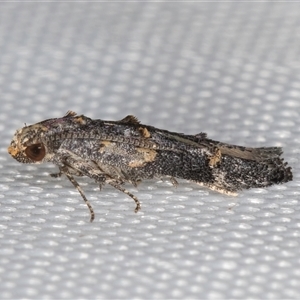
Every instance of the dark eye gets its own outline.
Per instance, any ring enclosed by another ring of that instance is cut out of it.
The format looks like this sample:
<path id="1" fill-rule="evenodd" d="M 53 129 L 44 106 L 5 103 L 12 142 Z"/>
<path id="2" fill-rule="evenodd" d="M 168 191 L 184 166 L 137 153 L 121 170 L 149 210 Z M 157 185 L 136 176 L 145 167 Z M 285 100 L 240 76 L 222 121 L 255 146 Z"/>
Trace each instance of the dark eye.
<path id="1" fill-rule="evenodd" d="M 44 158 L 46 153 L 45 148 L 43 144 L 39 143 L 40 144 L 34 144 L 26 148 L 25 153 L 26 154 L 28 158 L 32 159 L 34 161 L 40 161 Z"/>

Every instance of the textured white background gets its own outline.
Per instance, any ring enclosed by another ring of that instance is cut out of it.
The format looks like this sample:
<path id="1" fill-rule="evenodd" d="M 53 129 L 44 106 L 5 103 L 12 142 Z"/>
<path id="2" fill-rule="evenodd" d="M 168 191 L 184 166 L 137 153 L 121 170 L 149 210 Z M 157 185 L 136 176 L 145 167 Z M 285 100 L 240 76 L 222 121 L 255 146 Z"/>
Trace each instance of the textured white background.
<path id="1" fill-rule="evenodd" d="M 0 289 L 0 298 L 12 299 L 21 298 L 44 299 L 114 298 L 125 299 L 236 298 L 295 299 L 300 297 L 300 224 L 299 191 L 300 37 L 300 3 L 38 3 L 0 3 Z M 79 179 L 96 212 L 95 222 L 89 224 L 89 212 L 79 195 L 65 178 L 51 178 L 48 174 L 57 170 L 51 165 L 22 165 L 10 158 L 6 150 L 16 129 L 48 118 L 61 117 L 69 109 L 93 118 L 116 120 L 133 113 L 144 123 L 171 130 L 189 133 L 207 132 L 210 137 L 224 142 L 253 146 L 283 146 L 285 158 L 293 168 L 294 181 L 283 185 L 243 192 L 236 198 L 220 195 L 184 181 L 176 189 L 166 181 L 145 181 L 137 189 L 128 187 L 142 202 L 142 211 L 135 215 L 133 200 L 108 186 L 100 192 L 95 184 L 86 179 Z"/>

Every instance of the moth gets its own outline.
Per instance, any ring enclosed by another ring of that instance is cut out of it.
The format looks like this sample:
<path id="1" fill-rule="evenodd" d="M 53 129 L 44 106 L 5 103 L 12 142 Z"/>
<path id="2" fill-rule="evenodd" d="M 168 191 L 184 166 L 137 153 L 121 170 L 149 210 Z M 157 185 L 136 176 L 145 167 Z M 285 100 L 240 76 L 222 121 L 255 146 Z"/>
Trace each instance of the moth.
<path id="1" fill-rule="evenodd" d="M 174 185 L 178 184 L 175 178 L 180 178 L 192 181 L 215 191 L 233 196 L 242 189 L 266 187 L 275 184 L 291 181 L 293 177 L 291 169 L 281 157 L 282 149 L 277 147 L 250 148 L 241 146 L 232 145 L 209 139 L 205 133 L 190 135 L 159 129 L 152 126 L 141 124 L 136 117 L 130 115 L 119 121 L 94 120 L 83 115 L 78 115 L 70 110 L 65 116 L 46 120 L 17 130 L 7 152 L 20 163 L 38 163 L 51 162 L 59 167 L 59 173 L 50 175 L 56 177 L 65 175 L 79 192 L 90 210 L 90 220 L 93 221 L 95 215 L 92 207 L 74 176 L 87 176 L 99 184 L 100 190 L 106 183 L 131 197 L 136 202 L 135 212 L 140 211 L 140 203 L 137 197 L 123 187 L 123 183 L 130 183 L 136 186 L 144 179 L 160 178 L 167 177 Z"/>

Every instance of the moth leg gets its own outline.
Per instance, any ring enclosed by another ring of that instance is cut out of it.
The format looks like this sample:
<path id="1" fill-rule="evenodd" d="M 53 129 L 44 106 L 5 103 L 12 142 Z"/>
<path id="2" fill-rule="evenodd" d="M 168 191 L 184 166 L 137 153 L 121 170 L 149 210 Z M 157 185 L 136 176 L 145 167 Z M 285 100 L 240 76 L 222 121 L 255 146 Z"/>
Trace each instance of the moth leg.
<path id="1" fill-rule="evenodd" d="M 140 202 L 139 201 L 136 196 L 135 196 L 127 190 L 119 185 L 119 184 L 113 181 L 108 181 L 109 184 L 120 191 L 126 194 L 134 200 L 136 204 L 135 213 L 137 213 L 141 208 Z"/>
<path id="2" fill-rule="evenodd" d="M 64 173 L 70 181 L 78 191 L 82 197 L 89 209 L 90 213 L 90 222 L 94 222 L 93 221 L 95 217 L 95 214 L 93 209 L 92 206 L 89 201 L 85 196 L 83 191 L 78 183 L 74 178 L 73 176 L 67 173 Z"/>
<path id="3" fill-rule="evenodd" d="M 174 177 L 170 177 L 170 181 L 175 188 L 178 186 L 178 182 L 177 181 Z"/>
<path id="4" fill-rule="evenodd" d="M 137 187 L 139 183 L 141 183 L 142 180 L 137 180 L 135 181 L 130 182 L 135 186 L 133 187 Z"/>
<path id="5" fill-rule="evenodd" d="M 105 183 L 106 182 L 102 183 L 103 182 L 99 183 L 99 190 L 102 191 L 102 189 L 105 184 Z"/>
<path id="6" fill-rule="evenodd" d="M 50 176 L 54 178 L 56 178 L 61 177 L 63 173 L 61 171 L 57 173 L 51 173 Z"/>

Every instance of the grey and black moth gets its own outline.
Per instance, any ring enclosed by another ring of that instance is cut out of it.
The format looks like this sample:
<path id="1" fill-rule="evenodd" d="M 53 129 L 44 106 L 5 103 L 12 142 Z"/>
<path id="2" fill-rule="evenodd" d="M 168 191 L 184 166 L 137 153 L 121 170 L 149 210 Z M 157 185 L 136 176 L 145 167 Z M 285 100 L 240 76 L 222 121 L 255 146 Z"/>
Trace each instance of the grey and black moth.
<path id="1" fill-rule="evenodd" d="M 140 209 L 140 204 L 137 198 L 123 187 L 123 183 L 130 183 L 135 186 L 144 179 L 168 177 L 172 183 L 176 184 L 175 178 L 182 178 L 195 182 L 212 190 L 230 195 L 235 195 L 242 189 L 266 187 L 275 184 L 291 181 L 293 177 L 291 170 L 280 156 L 282 152 L 281 148 L 276 147 L 258 148 L 251 148 L 227 144 L 208 139 L 205 133 L 190 135 L 163 130 L 150 126 L 141 124 L 134 116 L 128 116 L 119 121 L 94 120 L 70 111 L 63 117 L 50 119 L 17 130 L 8 149 L 9 154 L 18 161 L 24 163 L 36 163 L 51 162 L 58 166 L 59 173 L 51 175 L 55 177 L 64 174 L 78 190 L 89 208 L 91 216 L 91 222 L 94 218 L 94 212 L 74 176 L 86 176 L 96 181 L 101 189 L 104 184 L 108 184 L 130 196 L 136 203 L 135 213 Z"/>

